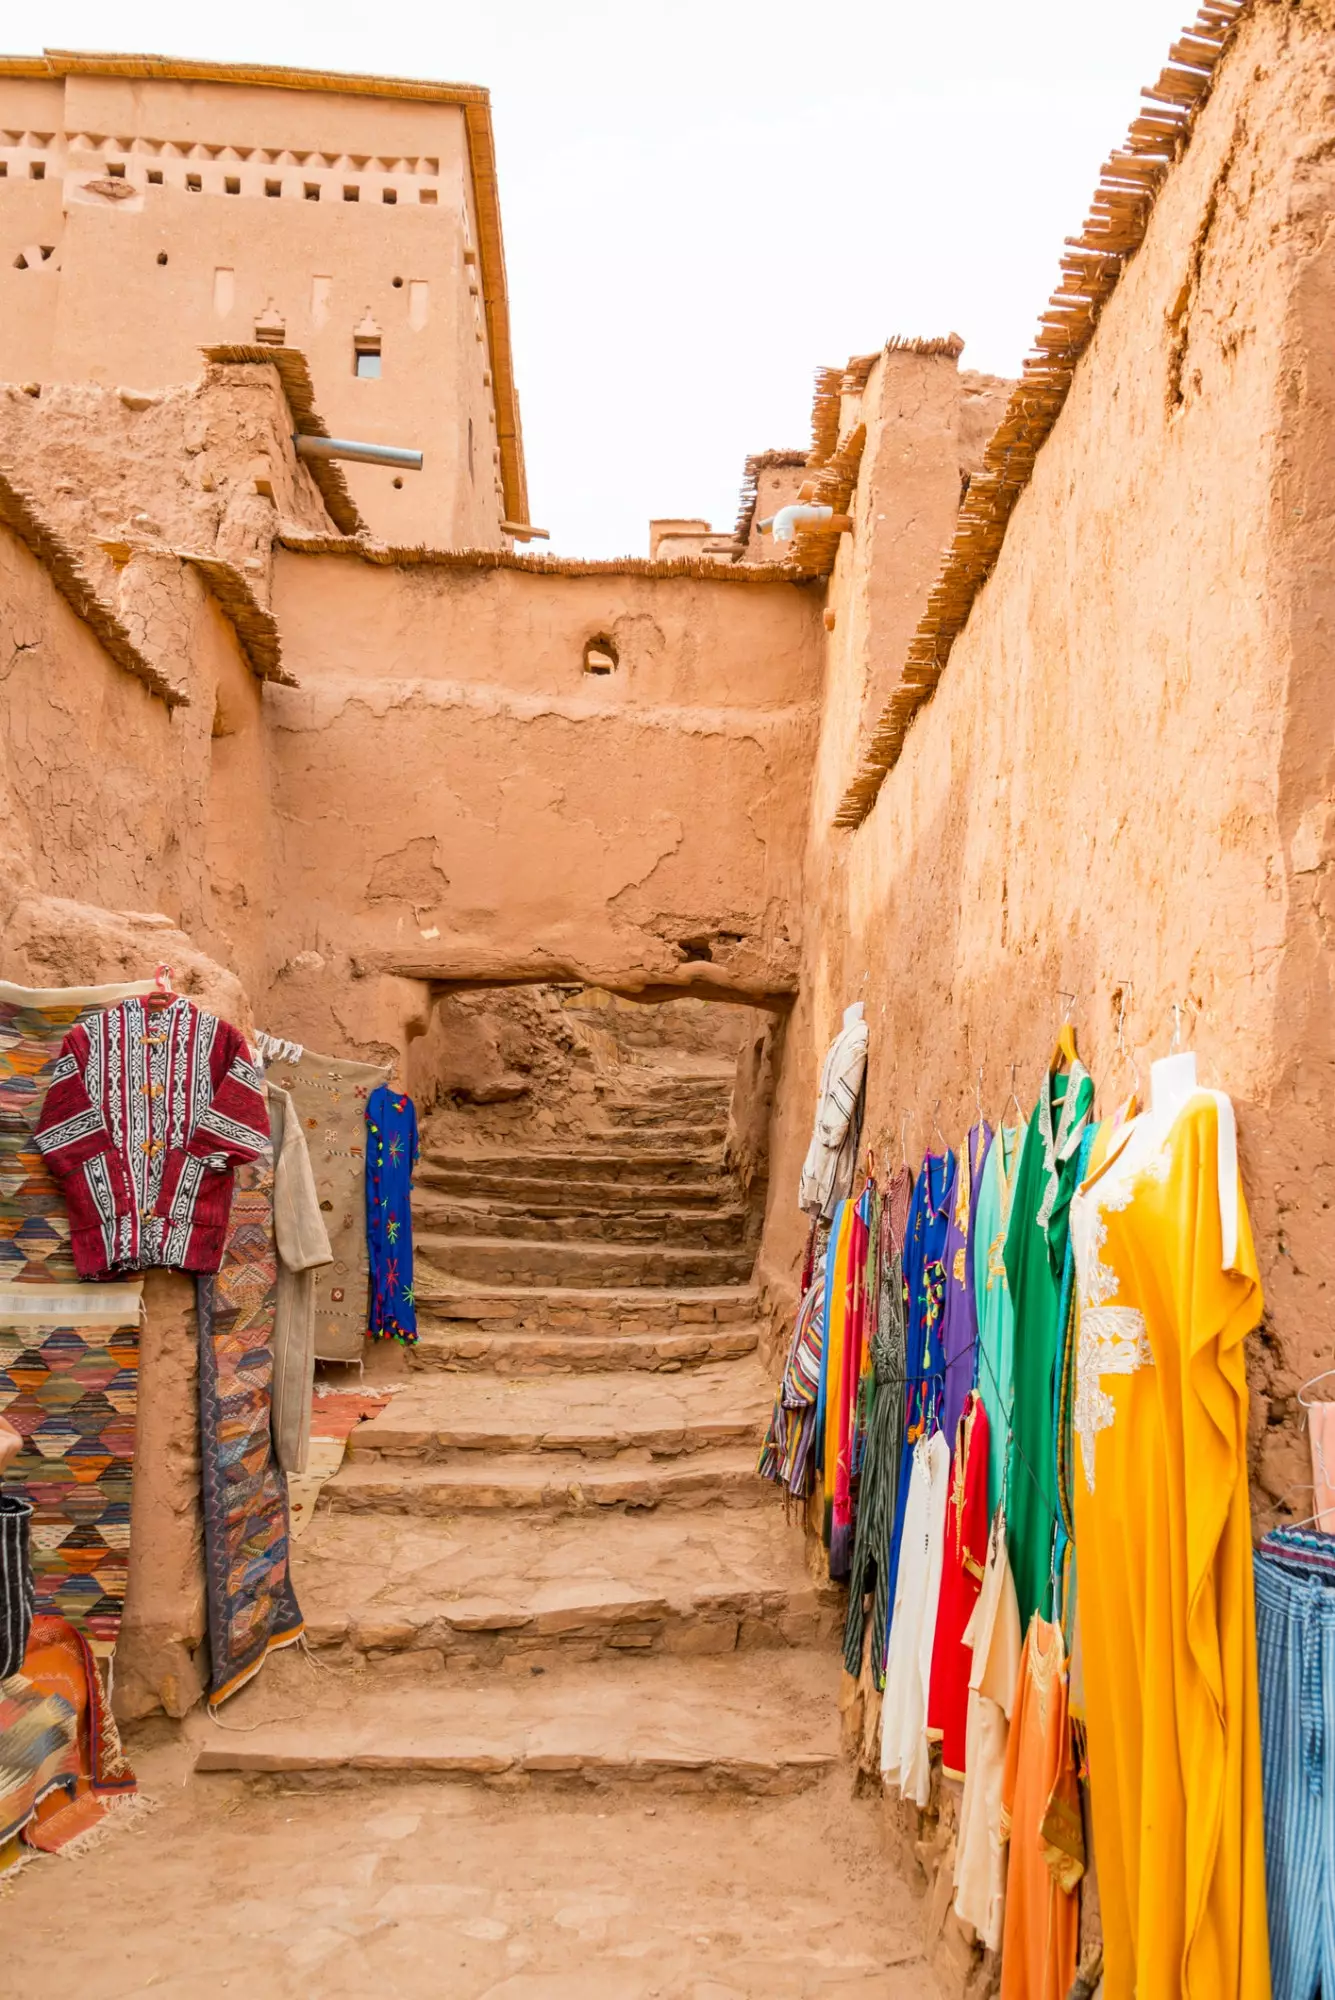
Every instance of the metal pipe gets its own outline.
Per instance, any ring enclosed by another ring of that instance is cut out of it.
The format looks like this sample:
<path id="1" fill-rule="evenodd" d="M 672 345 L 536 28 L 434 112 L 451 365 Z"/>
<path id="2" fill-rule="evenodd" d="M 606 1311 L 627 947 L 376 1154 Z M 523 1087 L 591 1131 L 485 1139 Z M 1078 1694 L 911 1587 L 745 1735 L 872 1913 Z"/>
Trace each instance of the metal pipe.
<path id="1" fill-rule="evenodd" d="M 397 467 L 402 469 L 422 470 L 424 454 L 420 450 L 316 436 L 298 435 L 292 437 L 297 456 L 304 459 L 337 460 L 342 459 Z"/>

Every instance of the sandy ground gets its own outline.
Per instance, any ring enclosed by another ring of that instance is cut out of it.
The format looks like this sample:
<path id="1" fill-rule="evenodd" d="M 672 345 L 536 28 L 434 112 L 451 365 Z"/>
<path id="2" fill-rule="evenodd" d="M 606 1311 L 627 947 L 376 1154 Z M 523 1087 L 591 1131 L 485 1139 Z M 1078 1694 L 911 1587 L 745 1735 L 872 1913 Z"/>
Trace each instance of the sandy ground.
<path id="1" fill-rule="evenodd" d="M 133 1745 L 137 1766 L 159 1809 L 75 1860 L 31 1863 L 0 1898 L 5 1994 L 41 1993 L 45 2000 L 114 2000 L 149 1992 L 160 2000 L 195 2000 L 233 1990 L 251 2000 L 340 2000 L 374 1994 L 398 2000 L 695 2000 L 817 1996 L 822 2000 L 934 2000 L 938 1990 L 918 1953 L 919 1906 L 879 1847 L 873 1807 L 850 1799 L 846 1772 L 793 1799 L 637 1797 L 616 1790 L 581 1796 L 408 1781 L 318 1791 L 280 1777 L 258 1789 L 238 1779 L 190 1777 L 187 1751 L 161 1729 Z"/>

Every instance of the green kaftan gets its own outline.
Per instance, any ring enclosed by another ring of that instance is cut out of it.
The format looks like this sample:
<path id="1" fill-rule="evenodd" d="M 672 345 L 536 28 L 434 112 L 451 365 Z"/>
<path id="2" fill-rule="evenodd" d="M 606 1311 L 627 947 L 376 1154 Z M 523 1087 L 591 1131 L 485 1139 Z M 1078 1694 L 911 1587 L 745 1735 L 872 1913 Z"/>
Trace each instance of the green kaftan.
<path id="1" fill-rule="evenodd" d="M 1054 1382 L 1061 1276 L 1067 1248 L 1070 1200 L 1075 1189 L 1080 1139 L 1092 1109 L 1093 1083 L 1078 1059 L 1066 1075 L 1049 1071 L 1023 1140 L 1003 1255 L 1014 1316 L 1014 1392 L 1007 1472 L 1008 1544 L 1023 1631 L 1036 1610 L 1045 1620 L 1051 1617 L 1054 1529 L 1057 1518 L 1054 1410 Z"/>

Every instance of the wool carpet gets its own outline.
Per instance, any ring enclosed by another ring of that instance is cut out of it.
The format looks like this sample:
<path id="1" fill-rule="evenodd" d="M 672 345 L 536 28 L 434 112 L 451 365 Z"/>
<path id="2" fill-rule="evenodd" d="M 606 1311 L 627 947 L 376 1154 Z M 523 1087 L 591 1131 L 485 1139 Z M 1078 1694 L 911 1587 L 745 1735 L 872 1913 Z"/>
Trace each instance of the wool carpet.
<path id="1" fill-rule="evenodd" d="M 90 988 L 29 989 L 0 982 L 0 1410 L 24 1438 L 24 1448 L 6 1475 L 11 1488 L 34 1501 L 30 1548 L 38 1610 L 76 1622 L 98 1653 L 110 1653 L 118 1634 L 128 1572 L 131 1491 L 137 1394 L 140 1285 L 136 1282 L 94 1287 L 76 1284 L 64 1200 L 32 1138 L 61 1045 L 69 1026 L 99 1009 L 151 990 L 151 981 Z"/>
<path id="2" fill-rule="evenodd" d="M 366 1105 L 372 1090 L 389 1078 L 389 1067 L 326 1057 L 306 1050 L 297 1062 L 277 1058 L 268 1065 L 266 1077 L 291 1094 L 305 1133 L 321 1211 L 333 1251 L 333 1263 L 314 1272 L 316 1357 L 323 1360 L 361 1360 L 368 1326 L 369 1288 L 365 1195 Z"/>
<path id="3" fill-rule="evenodd" d="M 210 1657 L 210 1706 L 215 1708 L 253 1677 L 271 1651 L 299 1640 L 304 1627 L 288 1573 L 290 1539 L 287 1488 L 273 1449 L 271 1418 L 277 1263 L 273 1216 L 273 1161 L 267 1151 L 237 1172 L 226 1244 L 218 1274 L 197 1278 L 202 1479 Z"/>
<path id="4" fill-rule="evenodd" d="M 23 1857 L 19 1837 L 29 1825 L 41 1802 L 59 1786 L 65 1796 L 79 1778 L 78 1720 L 70 1704 L 57 1696 L 46 1696 L 18 1673 L 0 1681 L 0 1877 Z"/>
<path id="5" fill-rule="evenodd" d="M 39 1615 L 31 1630 L 22 1678 L 43 1697 L 59 1700 L 72 1714 L 76 1722 L 76 1765 L 58 1786 L 49 1790 L 21 1835 L 25 1845 L 46 1853 L 58 1853 L 93 1842 L 108 1814 L 135 1801 L 138 1783 L 123 1751 L 98 1662 L 83 1634 L 64 1618 Z"/>

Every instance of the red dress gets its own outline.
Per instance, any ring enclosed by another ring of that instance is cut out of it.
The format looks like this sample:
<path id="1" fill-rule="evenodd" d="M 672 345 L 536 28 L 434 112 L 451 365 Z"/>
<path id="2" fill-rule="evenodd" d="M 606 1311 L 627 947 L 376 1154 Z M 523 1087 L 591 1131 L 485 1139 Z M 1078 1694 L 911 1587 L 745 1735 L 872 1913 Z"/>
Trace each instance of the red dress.
<path id="1" fill-rule="evenodd" d="M 989 1527 L 987 1489 L 989 1449 L 988 1418 L 979 1394 L 974 1390 L 967 1398 L 957 1427 L 951 1485 L 947 1504 L 945 1549 L 929 1686 L 928 1736 L 942 1742 L 943 1769 L 952 1779 L 964 1777 L 968 1686 L 973 1650 L 963 1643 L 963 1635 L 979 1595 L 987 1557 Z"/>

